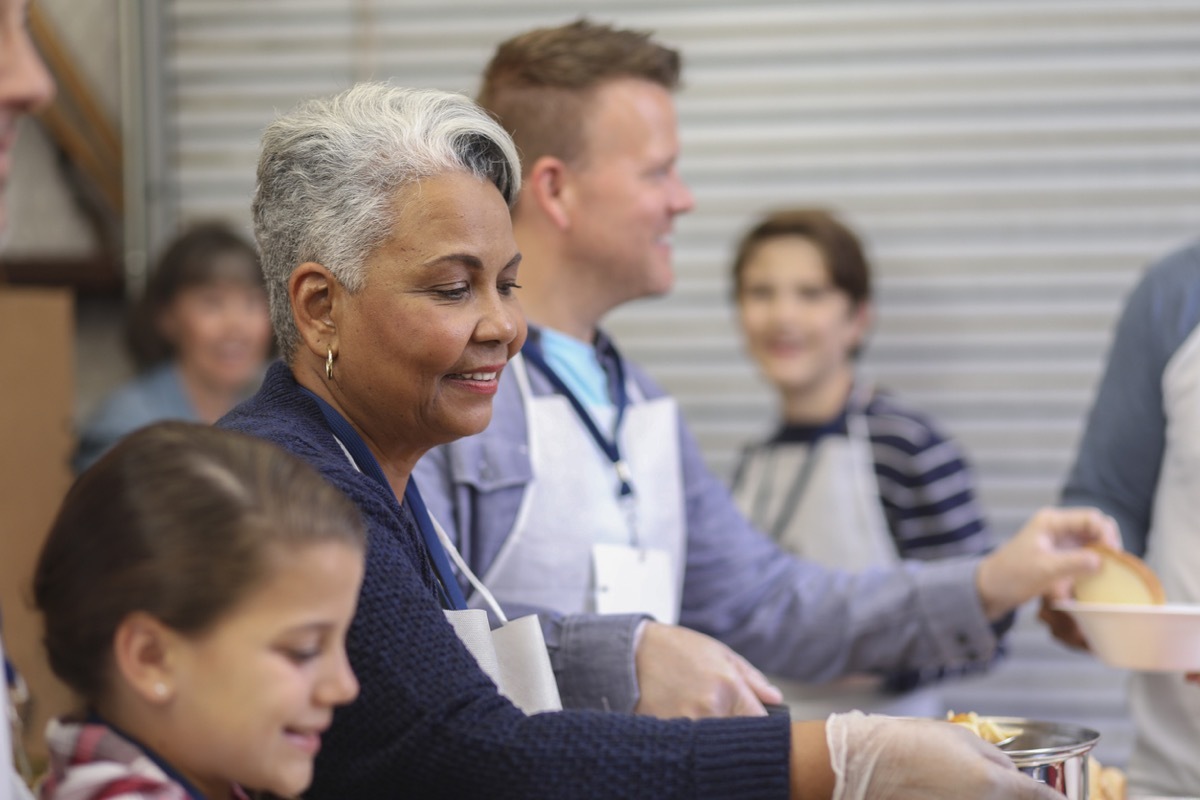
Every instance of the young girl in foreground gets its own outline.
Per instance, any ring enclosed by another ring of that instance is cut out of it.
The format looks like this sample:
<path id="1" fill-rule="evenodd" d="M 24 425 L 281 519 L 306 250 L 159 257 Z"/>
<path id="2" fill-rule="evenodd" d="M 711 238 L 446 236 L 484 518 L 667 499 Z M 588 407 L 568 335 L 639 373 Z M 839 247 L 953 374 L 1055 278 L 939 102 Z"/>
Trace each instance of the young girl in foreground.
<path id="1" fill-rule="evenodd" d="M 271 445 L 248 437 L 189 423 L 156 423 L 128 437 L 79 478 L 65 499 L 37 564 L 34 592 L 45 622 L 45 643 L 52 668 L 85 702 L 80 717 L 51 721 L 47 731 L 52 771 L 41 788 L 42 799 L 75 800 L 137 796 L 181 800 L 245 797 L 242 786 L 292 798 L 308 786 L 321 734 L 330 724 L 334 707 L 352 700 L 359 690 L 344 653 L 344 641 L 362 578 L 365 538 L 357 509 L 310 468 Z"/>

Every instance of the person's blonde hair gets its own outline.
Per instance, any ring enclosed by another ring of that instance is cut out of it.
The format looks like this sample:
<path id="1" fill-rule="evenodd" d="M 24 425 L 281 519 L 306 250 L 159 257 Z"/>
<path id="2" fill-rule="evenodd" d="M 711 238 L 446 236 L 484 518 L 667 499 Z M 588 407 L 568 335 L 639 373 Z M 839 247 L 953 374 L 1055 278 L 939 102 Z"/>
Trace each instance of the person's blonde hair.
<path id="1" fill-rule="evenodd" d="M 502 42 L 484 72 L 477 102 L 502 123 L 517 145 L 525 171 L 542 156 L 552 156 L 568 163 L 578 162 L 586 153 L 584 121 L 591 96 L 598 87 L 617 79 L 630 78 L 648 81 L 674 92 L 680 84 L 681 60 L 679 52 L 653 41 L 649 32 L 619 29 L 581 19 L 563 26 L 533 29 Z"/>

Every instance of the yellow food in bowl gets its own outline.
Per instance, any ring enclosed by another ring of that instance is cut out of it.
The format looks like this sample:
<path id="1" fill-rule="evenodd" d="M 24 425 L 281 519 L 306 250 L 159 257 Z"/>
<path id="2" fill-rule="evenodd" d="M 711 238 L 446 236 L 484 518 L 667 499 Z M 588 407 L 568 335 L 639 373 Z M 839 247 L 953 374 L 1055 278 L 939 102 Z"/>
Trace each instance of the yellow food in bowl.
<path id="1" fill-rule="evenodd" d="M 1089 759 L 1089 791 L 1091 800 L 1127 800 L 1127 779 L 1125 775 L 1119 768 L 1108 766 L 1103 766 L 1094 756 Z"/>
<path id="2" fill-rule="evenodd" d="M 1021 728 L 1000 726 L 987 717 L 982 717 L 974 712 L 969 712 L 956 714 L 951 710 L 947 715 L 947 720 L 953 723 L 961 725 L 967 728 L 984 740 L 994 744 L 1010 740 L 1023 732 Z"/>

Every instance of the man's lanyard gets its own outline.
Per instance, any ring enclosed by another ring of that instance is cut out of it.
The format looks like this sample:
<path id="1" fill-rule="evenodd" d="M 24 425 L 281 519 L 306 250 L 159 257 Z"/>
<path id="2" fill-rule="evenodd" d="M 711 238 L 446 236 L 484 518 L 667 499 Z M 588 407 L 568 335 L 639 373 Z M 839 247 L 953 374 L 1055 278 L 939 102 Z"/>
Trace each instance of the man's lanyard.
<path id="1" fill-rule="evenodd" d="M 404 500 L 407 504 L 425 543 L 425 550 L 433 566 L 444 608 L 458 610 L 467 609 L 466 600 L 454 576 L 444 548 L 437 534 L 414 479 L 410 476 L 404 495 Z M 304 387 L 300 387 L 315 401 L 335 437 L 340 441 L 360 471 L 394 494 L 392 488 L 377 461 L 357 432 L 341 414 L 323 399 Z"/>
<path id="2" fill-rule="evenodd" d="M 620 482 L 619 497 L 628 499 L 633 494 L 632 475 L 620 452 L 619 435 L 624 413 L 628 400 L 623 367 L 619 355 L 615 360 L 616 378 L 615 419 L 612 438 L 605 436 L 583 404 L 560 377 L 556 374 L 547 362 L 541 346 L 532 335 L 526 341 L 521 351 L 526 360 L 537 368 L 550 382 L 558 392 L 565 396 L 597 445 L 612 463 Z"/>

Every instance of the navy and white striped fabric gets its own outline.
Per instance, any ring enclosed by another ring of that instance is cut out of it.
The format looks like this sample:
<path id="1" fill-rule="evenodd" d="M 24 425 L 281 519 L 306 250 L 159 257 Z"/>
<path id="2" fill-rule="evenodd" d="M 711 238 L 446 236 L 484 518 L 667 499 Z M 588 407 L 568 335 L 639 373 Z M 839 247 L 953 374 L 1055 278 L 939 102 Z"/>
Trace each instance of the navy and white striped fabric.
<path id="1" fill-rule="evenodd" d="M 975 489 L 975 481 L 962 449 L 922 414 L 905 407 L 884 391 L 875 391 L 862 411 L 870 439 L 881 504 L 900 558 L 926 560 L 986 552 L 993 544 Z M 748 452 L 794 444 L 812 445 L 827 436 L 848 436 L 846 412 L 823 426 L 784 425 L 769 441 Z"/>

